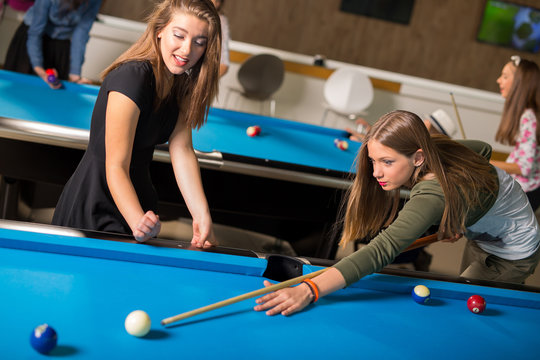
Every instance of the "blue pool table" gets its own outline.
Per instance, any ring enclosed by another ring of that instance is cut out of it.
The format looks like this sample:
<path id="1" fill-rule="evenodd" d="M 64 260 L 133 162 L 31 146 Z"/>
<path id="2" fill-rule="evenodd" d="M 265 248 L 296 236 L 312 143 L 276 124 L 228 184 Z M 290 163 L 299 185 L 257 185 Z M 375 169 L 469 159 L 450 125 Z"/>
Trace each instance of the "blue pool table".
<path id="1" fill-rule="evenodd" d="M 29 345 L 30 332 L 36 326 L 46 322 L 58 332 L 58 345 L 50 355 L 56 357 L 79 359 L 264 359 L 287 358 L 311 359 L 347 358 L 416 359 L 422 358 L 451 359 L 538 359 L 538 335 L 540 328 L 540 293 L 394 275 L 373 274 L 342 290 L 323 298 L 302 312 L 289 317 L 269 317 L 253 310 L 254 298 L 166 326 L 159 325 L 162 319 L 261 288 L 268 262 L 265 258 L 234 255 L 83 237 L 75 230 L 0 220 L 0 277 L 1 301 L 0 354 L 7 359 L 42 358 Z M 148 336 L 135 338 L 124 331 L 124 318 L 135 309 L 145 310 L 153 320 Z M 410 291 L 417 284 L 429 286 L 433 300 L 425 306 L 412 301 Z M 470 313 L 465 300 L 474 293 L 487 299 L 487 309 L 481 314 Z M 321 267 L 305 264 L 302 269 L 305 274 Z"/>
<path id="2" fill-rule="evenodd" d="M 345 139 L 348 135 L 345 131 L 280 119 L 216 108 L 212 108 L 206 124 L 199 130 L 193 132 L 193 142 L 199 159 L 205 189 L 215 222 L 264 233 L 298 244 L 297 251 L 308 256 L 331 257 L 335 250 L 335 241 L 325 241 L 335 219 L 343 193 L 349 184 L 354 171 L 354 158 L 361 144 L 351 141 L 348 151 L 339 150 L 334 144 L 334 139 Z M 73 172 L 87 144 L 92 110 L 99 88 L 94 86 L 65 83 L 62 90 L 52 90 L 38 77 L 0 70 L 0 152 L 13 155 L 0 163 L 0 173 L 4 178 L 3 188 L 13 191 L 3 191 L 4 197 L 2 204 L 13 204 L 17 193 L 18 180 L 29 181 L 48 188 L 44 190 L 24 191 L 25 197 L 38 206 L 54 206 L 62 187 Z M 156 148 L 151 172 L 160 200 L 160 213 L 163 219 L 189 215 L 176 185 L 166 145 Z M 246 136 L 246 127 L 259 124 L 263 132 L 257 137 Z M 14 205 L 0 209 L 0 218 L 14 218 Z M 45 200 L 38 194 L 49 194 Z"/>
<path id="3" fill-rule="evenodd" d="M 211 108 L 207 123 L 199 130 L 193 130 L 193 142 L 203 164 L 224 167 L 229 171 L 248 172 L 259 176 L 261 172 L 268 176 L 310 183 L 321 183 L 332 186 L 337 184 L 303 174 L 294 174 L 295 170 L 301 169 L 297 172 L 326 175 L 335 173 L 344 174 L 354 172 L 353 162 L 360 143 L 350 142 L 350 148 L 344 151 L 337 148 L 334 143 L 334 139 L 344 140 L 348 134 L 344 131 L 297 122 L 216 108 Z M 62 90 L 51 90 L 39 77 L 0 70 L 0 115 L 3 119 L 3 127 L 24 132 L 29 136 L 36 135 L 46 135 L 58 141 L 80 142 L 79 147 L 84 147 L 88 136 L 92 111 L 99 90 L 97 86 L 82 85 L 64 82 Z M 246 163 L 264 167 L 289 169 L 290 173 L 281 173 L 257 168 L 247 169 Z M 261 135 L 254 137 L 246 136 L 246 129 L 253 125 L 259 125 L 262 129 Z M 165 155 L 158 153 L 158 157 Z"/>

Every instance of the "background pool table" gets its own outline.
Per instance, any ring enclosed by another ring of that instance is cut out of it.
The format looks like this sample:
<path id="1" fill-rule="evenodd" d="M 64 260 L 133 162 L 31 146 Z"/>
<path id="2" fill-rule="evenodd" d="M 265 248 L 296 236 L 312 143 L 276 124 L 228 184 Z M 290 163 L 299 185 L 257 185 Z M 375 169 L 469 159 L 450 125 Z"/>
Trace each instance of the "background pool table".
<path id="1" fill-rule="evenodd" d="M 297 253 L 308 256 L 331 257 L 335 251 L 335 241 L 328 241 L 330 228 L 334 221 L 344 190 L 350 182 L 350 176 L 354 171 L 354 158 L 360 144 L 349 141 L 350 147 L 344 152 L 333 145 L 336 138 L 344 139 L 348 135 L 344 131 L 262 116 L 212 108 L 206 125 L 193 133 L 194 144 L 202 169 L 203 182 L 215 222 L 260 232 L 291 242 Z M 15 219 L 17 189 L 24 186 L 23 199 L 37 207 L 50 207 L 55 205 L 61 189 L 76 167 L 87 144 L 91 113 L 99 87 L 65 83 L 62 90 L 51 90 L 40 78 L 0 70 L 0 153 L 11 154 L 0 162 L 0 173 L 3 177 L 0 217 Z M 156 150 L 151 172 L 160 200 L 160 213 L 163 219 L 189 215 L 176 185 L 166 147 L 162 146 Z M 244 132 L 250 125 L 261 125 L 262 133 L 256 137 L 248 137 Z M 31 188 L 24 182 L 33 182 Z"/>
<path id="2" fill-rule="evenodd" d="M 130 359 L 192 359 L 196 358 L 255 359 L 293 358 L 308 359 L 349 358 L 413 359 L 424 358 L 451 359 L 537 359 L 540 324 L 540 293 L 496 288 L 392 275 L 374 274 L 349 287 L 324 298 L 301 313 L 288 317 L 270 317 L 252 310 L 254 299 L 248 300 L 164 327 L 160 325 L 161 319 L 261 288 L 267 263 L 264 258 L 250 257 L 79 237 L 76 231 L 58 227 L 58 234 L 50 234 L 51 227 L 32 226 L 25 232 L 8 226 L 14 222 L 0 221 L 0 287 L 2 291 L 0 350 L 3 358 L 40 358 L 29 345 L 30 332 L 37 325 L 47 323 L 55 328 L 59 335 L 58 347 L 50 354 L 54 357 L 85 359 L 107 358 Z M 135 309 L 146 310 L 153 322 L 150 333 L 145 338 L 134 338 L 124 331 L 124 318 Z M 410 290 L 420 282 L 432 290 L 432 302 L 428 305 L 419 305 L 411 299 Z M 466 299 L 473 294 L 484 295 L 488 304 L 484 313 L 477 315 L 467 310 Z M 319 268 L 311 265 L 303 265 L 305 274 Z"/>

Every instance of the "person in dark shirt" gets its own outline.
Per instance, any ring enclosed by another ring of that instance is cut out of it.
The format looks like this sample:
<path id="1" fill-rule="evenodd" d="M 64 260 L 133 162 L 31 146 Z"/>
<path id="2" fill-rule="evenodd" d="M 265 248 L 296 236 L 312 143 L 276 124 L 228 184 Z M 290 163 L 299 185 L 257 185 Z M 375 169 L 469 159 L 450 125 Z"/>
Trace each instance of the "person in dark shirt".
<path id="1" fill-rule="evenodd" d="M 206 120 L 209 108 L 218 90 L 221 35 L 219 14 L 210 0 L 166 0 L 160 2 L 149 17 L 146 31 L 136 43 L 116 60 L 104 73 L 104 78 L 93 113 L 88 147 L 77 169 L 66 185 L 55 210 L 53 224 L 83 229 L 132 234 L 139 241 L 144 241 L 159 234 L 161 226 L 156 210 L 157 196 L 150 178 L 149 169 L 155 145 L 168 142 L 171 161 L 178 185 L 193 219 L 193 246 L 208 247 L 215 243 L 210 212 L 202 185 L 199 166 L 192 144 L 192 129 L 201 127 Z"/>
<path id="2" fill-rule="evenodd" d="M 91 83 L 88 79 L 81 77 L 81 72 L 90 31 L 101 5 L 102 0 L 36 0 L 34 4 L 28 9 L 9 46 L 4 64 L 4 69 L 29 74 L 36 74 L 44 80 L 52 88 L 61 88 L 61 83 L 57 81 L 50 81 L 46 70 L 51 68 L 56 79 L 67 80 L 79 83 Z"/>

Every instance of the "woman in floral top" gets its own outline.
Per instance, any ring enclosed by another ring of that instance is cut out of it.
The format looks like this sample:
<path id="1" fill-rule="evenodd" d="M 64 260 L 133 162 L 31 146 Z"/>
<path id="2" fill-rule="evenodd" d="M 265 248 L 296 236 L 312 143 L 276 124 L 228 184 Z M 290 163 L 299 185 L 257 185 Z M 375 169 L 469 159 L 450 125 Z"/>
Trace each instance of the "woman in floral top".
<path id="1" fill-rule="evenodd" d="M 497 80 L 501 94 L 506 100 L 504 106 L 502 119 L 496 134 L 496 140 L 501 143 L 514 146 L 513 150 L 508 157 L 505 162 L 492 160 L 492 164 L 504 170 L 513 176 L 526 193 L 533 210 L 537 209 L 540 204 L 540 148 L 539 144 L 540 134 L 540 129 L 537 125 L 537 119 L 540 119 L 540 70 L 536 63 L 523 59 L 518 56 L 512 56 L 511 61 L 505 65 L 500 76 Z"/>

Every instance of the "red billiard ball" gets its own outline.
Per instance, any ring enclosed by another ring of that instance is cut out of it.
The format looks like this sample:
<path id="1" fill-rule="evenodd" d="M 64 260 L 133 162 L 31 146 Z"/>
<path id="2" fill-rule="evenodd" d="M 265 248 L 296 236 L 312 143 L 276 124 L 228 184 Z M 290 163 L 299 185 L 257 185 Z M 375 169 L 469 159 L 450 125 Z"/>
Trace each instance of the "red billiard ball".
<path id="1" fill-rule="evenodd" d="M 347 150 L 349 145 L 347 141 L 343 140 L 335 139 L 334 141 L 334 145 L 341 150 Z"/>
<path id="2" fill-rule="evenodd" d="M 470 311 L 476 314 L 482 313 L 485 310 L 486 306 L 486 302 L 484 298 L 478 295 L 472 295 L 467 301 L 467 305 Z"/>
<path id="3" fill-rule="evenodd" d="M 246 133 L 248 136 L 253 137 L 258 135 L 261 133 L 261 129 L 260 126 L 256 125 L 254 126 L 249 126 L 246 131 Z"/>
<path id="4" fill-rule="evenodd" d="M 57 344 L 57 334 L 55 330 L 47 324 L 43 324 L 36 327 L 32 332 L 30 338 L 30 343 L 33 348 L 37 351 L 42 354 L 47 354 L 55 348 Z"/>

